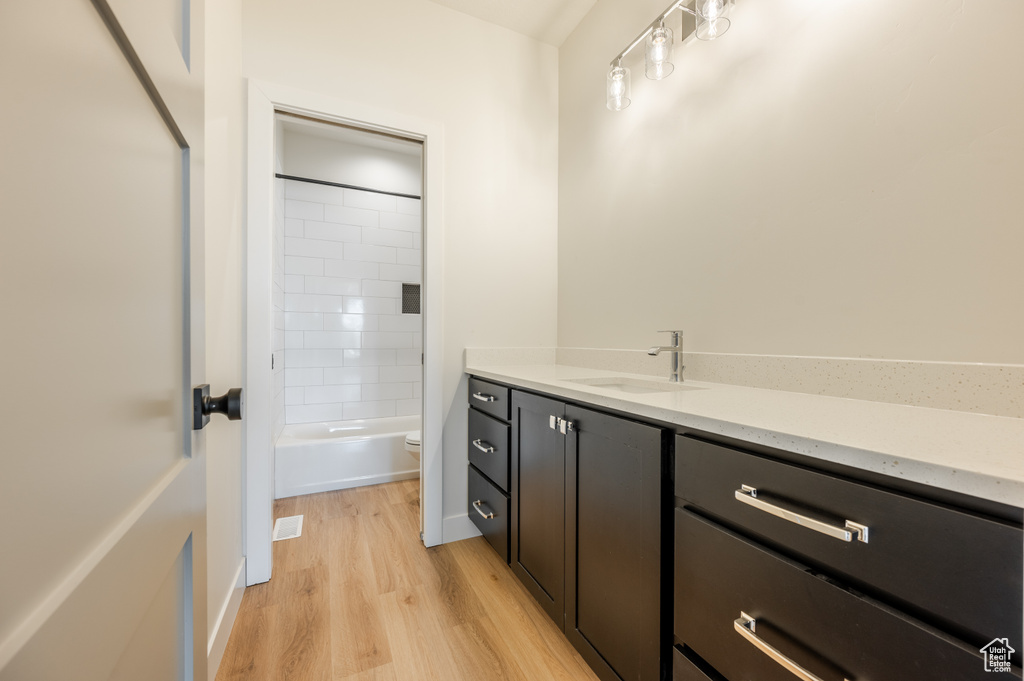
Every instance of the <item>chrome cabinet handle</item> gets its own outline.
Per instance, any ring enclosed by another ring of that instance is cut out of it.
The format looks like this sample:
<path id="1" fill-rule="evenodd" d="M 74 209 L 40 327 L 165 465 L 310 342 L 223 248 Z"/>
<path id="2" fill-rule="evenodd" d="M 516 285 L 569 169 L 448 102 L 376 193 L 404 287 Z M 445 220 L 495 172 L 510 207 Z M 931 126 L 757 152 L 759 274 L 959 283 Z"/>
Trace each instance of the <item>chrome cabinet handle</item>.
<path id="1" fill-rule="evenodd" d="M 483 504 L 482 500 L 477 500 L 472 503 L 477 513 L 485 519 L 490 519 L 494 518 L 494 514 L 492 510 L 485 513 L 481 508 Z"/>
<path id="2" fill-rule="evenodd" d="M 485 453 L 492 453 L 495 451 L 494 447 L 486 443 L 483 443 L 481 439 L 477 439 L 471 442 L 476 448 Z"/>
<path id="3" fill-rule="evenodd" d="M 472 394 L 472 397 L 480 401 L 485 402 L 493 402 L 497 399 L 495 396 L 478 392 Z"/>
<path id="4" fill-rule="evenodd" d="M 743 484 L 740 490 L 736 490 L 734 496 L 738 500 L 757 509 L 845 542 L 851 542 L 856 535 L 857 540 L 864 543 L 868 543 L 869 533 L 869 527 L 846 519 L 844 527 L 839 527 L 765 501 L 757 498 L 757 488 Z"/>
<path id="5" fill-rule="evenodd" d="M 745 613 L 741 611 L 739 619 L 734 620 L 734 629 L 749 642 L 770 658 L 802 681 L 822 681 L 821 678 L 807 670 L 756 635 L 756 620 Z"/>

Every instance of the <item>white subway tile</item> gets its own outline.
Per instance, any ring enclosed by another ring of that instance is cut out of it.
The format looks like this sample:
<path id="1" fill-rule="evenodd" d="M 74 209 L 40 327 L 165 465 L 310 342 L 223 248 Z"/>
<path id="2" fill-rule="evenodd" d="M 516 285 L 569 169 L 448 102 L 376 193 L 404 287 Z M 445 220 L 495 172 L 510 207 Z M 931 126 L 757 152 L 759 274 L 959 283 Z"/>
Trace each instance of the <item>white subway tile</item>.
<path id="1" fill-rule="evenodd" d="M 352 262 L 340 260 L 326 260 L 324 263 L 324 271 L 321 273 L 329 276 L 359 279 L 375 279 L 379 278 L 379 264 L 374 262 Z"/>
<path id="2" fill-rule="evenodd" d="M 344 244 L 344 257 L 338 259 L 349 261 L 356 261 L 386 263 L 396 263 L 397 259 L 396 248 L 392 247 L 350 243 Z"/>
<path id="3" fill-rule="evenodd" d="M 361 400 L 361 387 L 358 385 L 327 385 L 323 386 L 313 386 L 305 388 L 305 404 L 318 404 L 348 402 L 356 402 Z"/>
<path id="4" fill-rule="evenodd" d="M 286 349 L 304 349 L 304 344 L 303 331 L 285 331 L 284 348 Z"/>
<path id="5" fill-rule="evenodd" d="M 395 314 L 397 311 L 397 300 L 389 298 L 367 297 L 345 297 L 343 312 L 351 314 Z"/>
<path id="6" fill-rule="evenodd" d="M 328 422 L 345 420 L 343 404 L 332 404 L 296 405 L 286 407 L 286 420 L 288 424 L 299 423 L 307 423 Z"/>
<path id="7" fill-rule="evenodd" d="M 343 312 L 345 298 L 338 296 L 315 294 L 285 294 L 285 312 L 306 312 L 339 313 Z"/>
<path id="8" fill-rule="evenodd" d="M 392 366 L 380 367 L 379 380 L 382 383 L 394 383 L 403 382 L 414 383 L 422 380 L 422 367 L 418 366 Z M 325 383 L 327 381 L 325 373 Z"/>
<path id="9" fill-rule="evenodd" d="M 324 315 L 319 313 L 293 312 L 284 312 L 284 319 L 285 329 L 288 331 L 316 331 L 323 330 L 324 326 Z"/>
<path id="10" fill-rule="evenodd" d="M 343 351 L 344 361 L 344 366 L 348 367 L 357 366 L 392 366 L 396 364 L 396 350 L 392 349 L 348 349 Z"/>
<path id="11" fill-rule="evenodd" d="M 419 233 L 415 233 L 411 236 L 413 236 L 413 241 L 412 248 L 422 250 L 422 235 Z"/>
<path id="12" fill-rule="evenodd" d="M 417 381 L 413 383 L 413 398 L 422 398 L 422 381 Z M 325 378 L 326 376 L 326 369 L 325 371 Z"/>
<path id="13" fill-rule="evenodd" d="M 413 334 L 407 333 L 362 332 L 362 347 L 367 348 L 408 348 L 413 346 L 412 341 Z"/>
<path id="14" fill-rule="evenodd" d="M 284 390 L 284 401 L 285 405 L 297 405 L 304 404 L 304 397 L 305 387 L 286 387 Z"/>
<path id="15" fill-rule="evenodd" d="M 412 398 L 414 399 L 400 400 L 396 401 L 396 416 L 407 416 L 421 414 L 422 412 L 422 406 L 421 399 Z"/>
<path id="16" fill-rule="evenodd" d="M 422 350 L 419 348 L 409 348 L 407 349 L 398 349 L 396 355 L 396 364 L 399 366 L 422 366 Z"/>
<path id="17" fill-rule="evenodd" d="M 310 202 L 343 205 L 344 188 L 291 180 L 285 180 L 285 198 Z"/>
<path id="18" fill-rule="evenodd" d="M 324 368 L 286 368 L 284 371 L 284 385 L 288 387 L 323 385 Z"/>
<path id="19" fill-rule="evenodd" d="M 422 339 L 422 333 L 412 333 L 412 341 L 413 347 L 422 348 L 423 344 Z"/>
<path id="20" fill-rule="evenodd" d="M 335 277 L 315 277 L 311 276 L 305 278 L 305 293 L 314 294 L 345 295 L 361 295 L 362 291 L 361 280 Z"/>
<path id="21" fill-rule="evenodd" d="M 413 232 L 421 232 L 421 219 L 419 214 L 413 215 L 397 213 L 381 213 L 379 226 L 384 229 L 392 229 Z"/>
<path id="22" fill-rule="evenodd" d="M 381 264 L 380 269 L 380 279 L 385 280 L 392 280 L 410 283 L 419 283 L 421 279 L 421 267 L 411 265 Z"/>
<path id="23" fill-rule="evenodd" d="M 401 283 L 396 281 L 364 280 L 361 283 L 361 295 L 371 297 L 393 298 L 397 299 L 401 297 L 402 293 Z"/>
<path id="24" fill-rule="evenodd" d="M 354 242 L 359 243 L 362 239 L 362 228 L 357 226 L 337 224 L 336 223 L 311 221 L 305 221 L 304 225 L 304 237 L 308 239 L 313 239 L 326 240 L 340 242 Z"/>
<path id="25" fill-rule="evenodd" d="M 284 259 L 284 271 L 286 274 L 303 275 L 311 275 L 316 276 L 324 274 L 324 260 L 319 258 L 287 256 Z"/>
<path id="26" fill-rule="evenodd" d="M 324 385 L 349 384 L 360 384 L 375 383 L 379 382 L 380 373 L 381 369 L 391 367 L 365 366 L 355 366 L 351 367 L 334 367 L 324 369 Z"/>
<path id="27" fill-rule="evenodd" d="M 344 202 L 345 206 L 381 211 L 386 211 L 395 212 L 397 209 L 397 197 L 388 195 L 346 188 L 344 192 L 345 200 Z"/>
<path id="28" fill-rule="evenodd" d="M 397 206 L 397 213 L 420 216 L 421 212 L 421 199 L 412 199 L 404 197 L 398 197 Z"/>
<path id="29" fill-rule="evenodd" d="M 285 218 L 308 220 L 324 220 L 324 208 L 323 204 L 296 200 L 285 200 L 284 214 Z"/>
<path id="30" fill-rule="evenodd" d="M 294 368 L 319 368 L 343 366 L 345 349 L 296 349 L 289 350 L 286 356 L 286 365 L 289 369 Z M 322 384 L 322 374 L 321 379 L 317 384 Z"/>
<path id="31" fill-rule="evenodd" d="M 394 400 L 386 400 L 375 402 L 352 402 L 344 404 L 344 420 L 390 417 L 396 415 L 396 404 Z"/>
<path id="32" fill-rule="evenodd" d="M 362 400 L 367 401 L 371 401 L 391 399 L 412 399 L 412 383 L 377 383 L 375 384 L 367 384 L 362 386 Z"/>
<path id="33" fill-rule="evenodd" d="M 362 230 L 362 244 L 389 246 L 403 248 L 412 248 L 414 234 L 405 231 L 391 230 L 364 227 Z"/>
<path id="34" fill-rule="evenodd" d="M 397 263 L 401 265 L 411 265 L 420 266 L 422 265 L 421 256 L 421 250 L 410 248 L 398 248 L 396 253 L 397 257 Z"/>
<path id="35" fill-rule="evenodd" d="M 338 348 L 361 348 L 360 332 L 312 331 L 304 332 L 304 348 L 315 349 Z"/>
<path id="36" fill-rule="evenodd" d="M 421 315 L 407 314 L 409 315 L 383 315 L 379 317 L 379 331 L 386 332 L 394 332 L 417 333 L 421 332 L 422 324 Z"/>
<path id="37" fill-rule="evenodd" d="M 326 205 L 324 213 L 323 221 L 362 227 L 378 227 L 380 221 L 378 212 L 374 210 L 367 210 L 358 208 L 346 207 L 334 205 Z"/>
<path id="38" fill-rule="evenodd" d="M 290 237 L 304 237 L 304 221 L 299 219 L 289 218 L 285 220 L 284 229 L 284 235 Z"/>
<path id="39" fill-rule="evenodd" d="M 347 259 L 345 255 L 345 246 L 350 244 L 332 241 L 312 239 L 301 239 L 289 237 L 285 239 L 285 253 L 289 256 L 300 256 L 320 258 Z"/>
<path id="40" fill-rule="evenodd" d="M 329 314 L 324 316 L 324 331 L 378 331 L 378 318 L 376 315 L 354 314 Z"/>
<path id="41" fill-rule="evenodd" d="M 303 275 L 284 275 L 284 292 L 289 293 L 304 293 L 305 279 Z"/>

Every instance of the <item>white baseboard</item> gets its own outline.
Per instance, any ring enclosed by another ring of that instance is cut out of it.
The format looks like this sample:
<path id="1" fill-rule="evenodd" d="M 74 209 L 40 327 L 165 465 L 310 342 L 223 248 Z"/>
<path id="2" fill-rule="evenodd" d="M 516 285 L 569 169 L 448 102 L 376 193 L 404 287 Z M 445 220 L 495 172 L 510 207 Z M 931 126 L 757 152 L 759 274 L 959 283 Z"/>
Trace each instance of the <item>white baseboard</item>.
<path id="1" fill-rule="evenodd" d="M 210 636 L 208 644 L 208 681 L 214 681 L 225 651 L 233 625 L 241 604 L 245 586 L 245 558 L 243 557 L 236 573 L 234 585 L 225 598 Z"/>
<path id="2" fill-rule="evenodd" d="M 299 485 L 287 486 L 276 492 L 275 499 L 339 490 L 362 486 L 374 485 L 403 480 L 418 478 L 420 474 L 419 468 L 405 471 L 399 471 L 388 473 Z"/>
<path id="3" fill-rule="evenodd" d="M 481 535 L 480 531 L 470 519 L 466 513 L 458 515 L 444 518 L 442 532 L 442 543 L 449 543 Z"/>

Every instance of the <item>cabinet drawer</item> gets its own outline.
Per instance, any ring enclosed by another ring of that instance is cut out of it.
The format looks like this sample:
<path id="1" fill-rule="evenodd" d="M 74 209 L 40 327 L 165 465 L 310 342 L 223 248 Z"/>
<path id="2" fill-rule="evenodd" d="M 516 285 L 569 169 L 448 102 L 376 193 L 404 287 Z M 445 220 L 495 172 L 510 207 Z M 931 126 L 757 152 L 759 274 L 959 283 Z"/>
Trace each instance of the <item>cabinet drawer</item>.
<path id="1" fill-rule="evenodd" d="M 725 677 L 732 680 L 793 681 L 794 674 L 739 631 L 744 613 L 755 621 L 747 629 L 748 633 L 824 681 L 854 680 L 897 681 L 936 679 L 951 681 L 985 678 L 984 661 L 978 652 L 895 611 L 844 589 L 805 568 L 685 510 L 676 509 L 675 635 Z M 1002 678 L 1016 678 L 1007 672 Z"/>
<path id="2" fill-rule="evenodd" d="M 721 677 L 716 674 L 712 676 L 713 672 L 707 673 L 698 667 L 696 663 L 689 658 L 678 646 L 673 648 L 673 666 L 672 681 L 720 681 Z"/>
<path id="3" fill-rule="evenodd" d="M 468 387 L 468 400 L 470 405 L 503 421 L 508 421 L 510 417 L 510 393 L 509 388 L 475 378 L 470 376 Z"/>
<path id="4" fill-rule="evenodd" d="M 1024 545 L 1021 528 L 899 494 L 686 437 L 677 437 L 676 494 L 687 502 L 820 570 L 836 575 L 862 589 L 896 603 L 979 646 L 999 636 L 1021 641 L 1022 573 L 1024 569 Z M 810 527 L 809 519 L 842 529 L 847 520 L 867 526 L 867 544 L 851 533 L 849 542 Z M 756 488 L 756 502 L 769 507 L 753 506 L 743 486 Z M 798 514 L 787 519 L 773 514 L 779 508 Z"/>
<path id="5" fill-rule="evenodd" d="M 510 426 L 472 408 L 469 412 L 468 441 L 469 462 L 505 492 L 509 490 L 509 456 Z"/>
<path id="6" fill-rule="evenodd" d="M 507 496 L 476 470 L 473 466 L 468 466 L 468 513 L 470 518 L 501 557 L 507 564 L 509 552 L 509 536 L 508 532 L 509 500 Z"/>

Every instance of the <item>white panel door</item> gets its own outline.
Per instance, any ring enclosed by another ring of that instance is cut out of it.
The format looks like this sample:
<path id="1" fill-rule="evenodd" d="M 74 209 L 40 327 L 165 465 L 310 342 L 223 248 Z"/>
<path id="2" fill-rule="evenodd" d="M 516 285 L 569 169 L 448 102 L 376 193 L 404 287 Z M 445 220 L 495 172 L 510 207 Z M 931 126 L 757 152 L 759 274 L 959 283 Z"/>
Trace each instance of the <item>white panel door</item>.
<path id="1" fill-rule="evenodd" d="M 204 322 L 202 262 L 203 0 L 4 0 L 0 5 L 0 301 L 0 408 L 4 429 L 0 469 L 0 519 L 5 529 L 0 554 L 0 681 L 206 679 L 205 460 L 203 431 L 191 430 L 191 385 L 202 383 Z"/>

